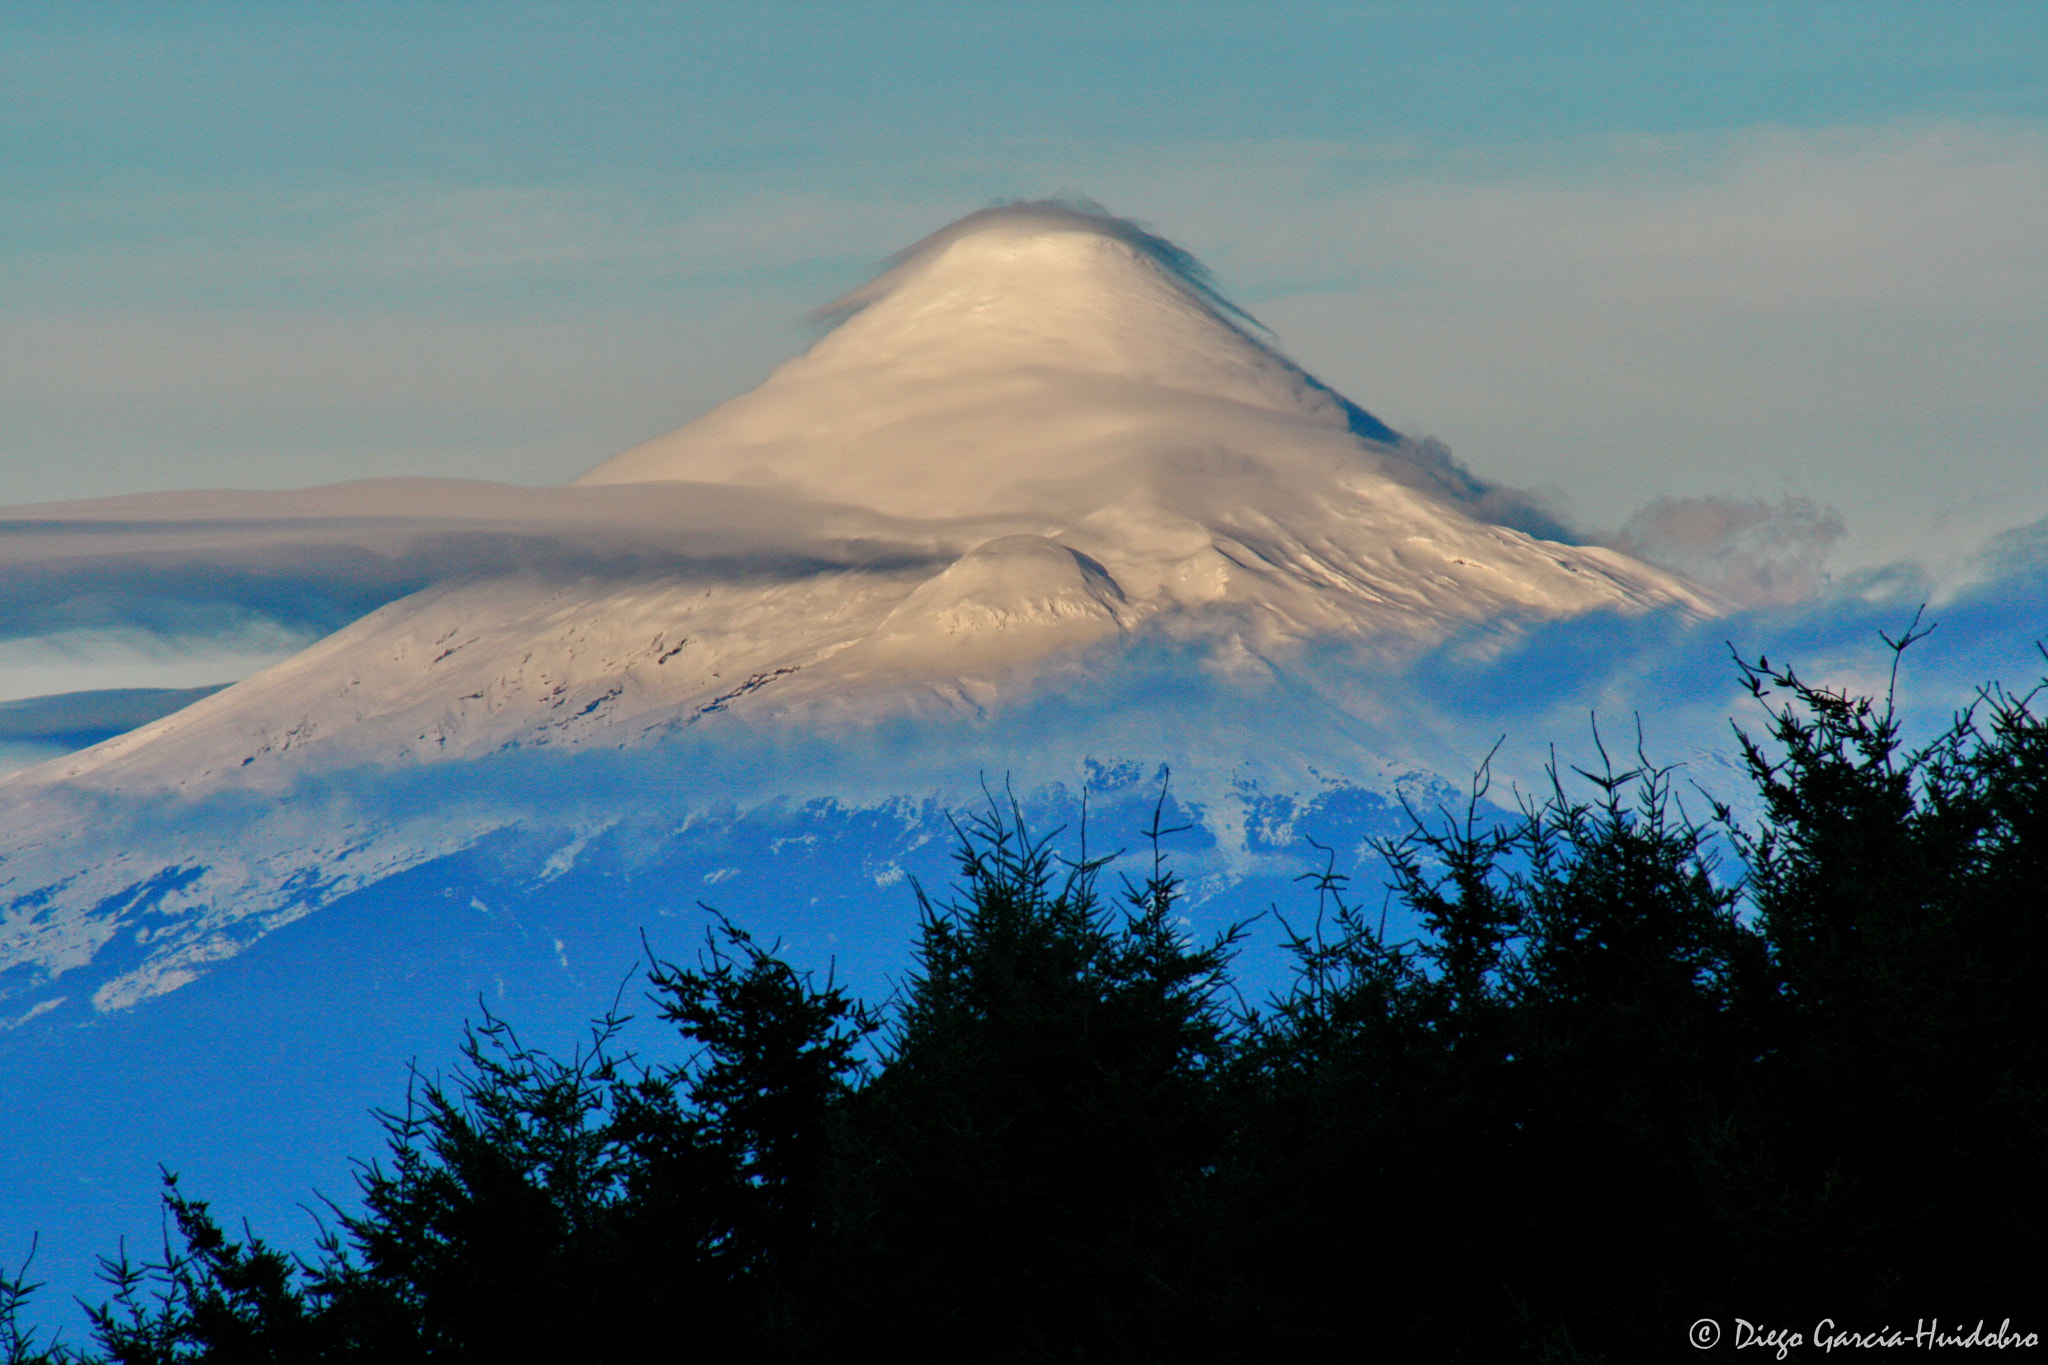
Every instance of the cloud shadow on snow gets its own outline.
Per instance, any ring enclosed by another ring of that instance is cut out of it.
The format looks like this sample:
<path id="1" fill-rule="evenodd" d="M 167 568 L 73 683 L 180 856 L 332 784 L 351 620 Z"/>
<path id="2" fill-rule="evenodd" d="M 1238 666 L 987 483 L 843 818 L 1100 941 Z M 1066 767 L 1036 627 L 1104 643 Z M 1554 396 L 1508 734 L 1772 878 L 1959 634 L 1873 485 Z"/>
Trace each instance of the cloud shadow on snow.
<path id="1" fill-rule="evenodd" d="M 74 751 L 139 727 L 221 690 L 223 684 L 188 688 L 120 688 L 58 694 L 0 702 L 0 745 L 45 745 Z"/>

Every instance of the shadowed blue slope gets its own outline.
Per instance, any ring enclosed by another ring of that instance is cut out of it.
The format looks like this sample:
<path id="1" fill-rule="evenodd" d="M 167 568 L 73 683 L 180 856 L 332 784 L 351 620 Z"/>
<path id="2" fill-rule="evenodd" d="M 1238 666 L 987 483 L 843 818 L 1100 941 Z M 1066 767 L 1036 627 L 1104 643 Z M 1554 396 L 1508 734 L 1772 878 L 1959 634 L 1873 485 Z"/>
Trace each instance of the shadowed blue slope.
<path id="1" fill-rule="evenodd" d="M 593 838 L 558 876 L 551 866 L 560 837 L 504 831 L 463 852 L 402 873 L 271 934 L 189 986 L 114 1015 L 91 1015 L 74 998 L 0 1040 L 0 1149 L 10 1154 L 0 1193 L 0 1256 L 19 1261 L 32 1232 L 41 1236 L 35 1276 L 49 1282 L 36 1317 L 80 1329 L 70 1296 L 96 1297 L 95 1261 L 125 1237 L 132 1253 L 158 1246 L 157 1167 L 180 1172 L 186 1190 L 283 1245 L 311 1246 L 315 1190 L 346 1205 L 354 1196 L 350 1159 L 379 1156 L 383 1140 L 370 1110 L 402 1105 L 409 1061 L 432 1073 L 454 1063 L 462 1025 L 485 1008 L 511 1021 L 528 1041 L 566 1051 L 623 990 L 628 1012 L 641 1005 L 642 938 L 663 959 L 686 959 L 697 949 L 713 906 L 813 971 L 832 972 L 870 1002 L 885 1000 L 908 969 L 917 916 L 913 879 L 939 897 L 952 880 L 957 837 L 945 810 L 906 801 L 858 811 L 825 802 L 704 818 L 660 841 L 643 825 L 623 825 Z M 1279 796 L 1254 800 L 1252 843 L 1283 860 L 1216 895 L 1194 885 L 1186 903 L 1191 932 L 1206 935 L 1279 904 L 1302 927 L 1314 919 L 1314 896 L 1294 878 L 1320 861 L 1306 837 L 1342 850 L 1348 868 L 1367 839 L 1406 828 L 1400 809 L 1374 793 L 1338 788 L 1308 800 Z M 1089 854 L 1142 849 L 1159 790 L 1153 774 L 1131 768 L 1099 773 L 1086 812 Z M 1025 801 L 1029 826 L 1078 856 L 1083 813 L 1079 794 L 1055 788 Z M 1277 924 L 1257 926 L 1239 967 L 1240 984 L 1253 999 L 1286 980 Z M 1198 883 L 1214 862 L 1214 843 L 1197 827 L 1167 839 L 1174 865 Z M 647 1060 L 680 1060 L 671 1038 L 651 1023 L 628 1036 Z M 1170 799 L 1162 812 L 1168 826 L 1200 818 Z M 1121 863 L 1135 877 L 1150 862 L 1135 856 Z"/>

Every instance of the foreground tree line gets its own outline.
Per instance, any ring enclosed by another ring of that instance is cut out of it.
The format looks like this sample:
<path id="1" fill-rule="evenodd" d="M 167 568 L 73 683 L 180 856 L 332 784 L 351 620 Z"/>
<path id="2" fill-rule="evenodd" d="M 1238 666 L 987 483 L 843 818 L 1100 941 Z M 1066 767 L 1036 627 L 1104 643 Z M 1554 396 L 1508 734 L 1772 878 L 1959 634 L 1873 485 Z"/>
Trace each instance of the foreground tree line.
<path id="1" fill-rule="evenodd" d="M 657 964 L 650 999 L 696 1049 L 688 1065 L 646 1068 L 624 1053 L 613 1017 L 572 1057 L 541 1054 L 492 1018 L 471 1031 L 453 1084 L 420 1083 L 388 1120 L 389 1153 L 360 1170 L 361 1201 L 310 1259 L 284 1255 L 169 1180 L 164 1254 L 111 1265 L 92 1355 L 42 1343 L 22 1325 L 23 1280 L 0 1291 L 0 1341 L 9 1361 L 1028 1361 L 1712 1359 L 1681 1344 L 1698 1318 L 1793 1328 L 1904 1329 L 1926 1318 L 2041 1332 L 2048 1259 L 2048 728 L 2025 697 L 1995 689 L 1926 748 L 1907 750 L 1889 703 L 1843 696 L 1761 662 L 1744 670 L 1767 718 L 1762 740 L 1739 739 L 1762 810 L 1753 827 L 1687 816 L 1668 769 L 1568 774 L 1510 821 L 1439 812 L 1381 850 L 1424 935 L 1398 943 L 1325 872 L 1315 922 L 1290 932 L 1296 970 L 1285 993 L 1252 1008 L 1231 987 L 1234 933 L 1196 943 L 1181 928 L 1178 882 L 1156 853 L 1146 875 L 1106 890 L 1104 859 L 1066 858 L 1002 806 L 965 825 L 954 894 L 922 905 L 912 971 L 897 1000 L 873 1010 L 721 921 L 695 965 Z"/>

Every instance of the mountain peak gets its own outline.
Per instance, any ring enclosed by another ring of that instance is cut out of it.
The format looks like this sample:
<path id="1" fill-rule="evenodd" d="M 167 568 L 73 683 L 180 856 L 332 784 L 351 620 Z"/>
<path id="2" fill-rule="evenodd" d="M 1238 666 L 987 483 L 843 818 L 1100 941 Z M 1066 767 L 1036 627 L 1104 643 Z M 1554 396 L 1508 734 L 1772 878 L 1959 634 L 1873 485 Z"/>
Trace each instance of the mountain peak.
<path id="1" fill-rule="evenodd" d="M 877 277 L 811 314 L 814 320 L 838 324 L 903 288 L 922 284 L 992 294 L 1006 288 L 1092 290 L 1111 296 L 1096 302 L 1109 305 L 1119 293 L 1128 299 L 1162 294 L 1255 326 L 1250 316 L 1218 294 L 1205 267 L 1190 253 L 1133 221 L 1115 216 L 1094 204 L 1046 200 L 995 205 L 963 216 L 892 256 Z M 1010 299 L 1010 312 L 1029 314 L 1046 299 Z"/>
<path id="2" fill-rule="evenodd" d="M 1004 507 L 1020 483 L 1069 482 L 1099 471 L 1105 436 L 1151 430 L 1167 445 L 1185 444 L 1183 425 L 1205 428 L 1251 417 L 1389 445 L 1396 433 L 1307 374 L 1254 333 L 1257 324 L 1218 293 L 1192 255 L 1139 225 L 1090 207 L 1036 201 L 984 209 L 961 218 L 894 256 L 875 278 L 813 314 L 833 327 L 807 352 L 783 365 L 761 386 L 684 427 L 607 460 L 578 482 L 609 483 L 673 479 L 764 484 L 908 515 L 974 515 Z"/>

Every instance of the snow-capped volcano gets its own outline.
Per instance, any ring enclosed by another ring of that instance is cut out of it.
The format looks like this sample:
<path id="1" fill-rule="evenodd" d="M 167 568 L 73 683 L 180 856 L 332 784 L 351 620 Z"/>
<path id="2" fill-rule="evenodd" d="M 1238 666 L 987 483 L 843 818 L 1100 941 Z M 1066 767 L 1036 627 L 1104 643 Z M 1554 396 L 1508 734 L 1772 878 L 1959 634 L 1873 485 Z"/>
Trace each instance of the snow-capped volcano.
<path id="1" fill-rule="evenodd" d="M 1582 643 L 1627 614 L 1648 630 L 1718 609 L 1708 594 L 1619 553 L 1539 538 L 1542 522 L 1423 442 L 1402 437 L 1286 360 L 1171 244 L 1118 219 L 1052 204 L 979 212 L 927 239 L 824 313 L 830 330 L 755 390 L 556 489 L 408 478 L 283 493 L 179 493 L 10 510 L 0 517 L 0 576 L 68 574 L 87 595 L 120 578 L 293 583 L 350 564 L 383 604 L 278 665 L 106 743 L 0 778 L 0 1085 L 0 1137 L 16 1180 L 0 1180 L 0 1227 L 43 1228 L 56 1277 L 83 1291 L 110 1229 L 153 1227 L 154 1163 L 203 1167 L 233 1133 L 248 1136 L 248 1173 L 329 1149 L 340 1117 L 390 1103 L 398 1058 L 439 1053 L 478 997 L 536 1027 L 575 1028 L 644 948 L 686 956 L 708 897 L 804 963 L 886 994 L 916 912 L 905 879 L 944 884 L 955 812 L 1009 781 L 1035 828 L 1100 831 L 1089 853 L 1129 844 L 1164 805 L 1197 932 L 1296 897 L 1312 840 L 1355 859 L 1470 771 L 1469 735 L 1430 727 L 1421 660 L 1473 662 L 1575 616 Z M 84 1195 L 121 1190 L 120 1218 Z M 304 1192 L 278 1169 L 283 1207 Z"/>
<path id="2" fill-rule="evenodd" d="M 975 213 L 909 249 L 872 282 L 824 311 L 837 325 L 753 392 L 600 465 L 568 489 L 523 490 L 418 481 L 303 494 L 309 525 L 336 507 L 371 541 L 434 521 L 549 547 L 393 601 L 279 665 L 131 733 L 0 781 L 10 832 L 0 852 L 0 977 L 42 992 L 128 935 L 134 947 L 93 995 L 103 1009 L 161 992 L 321 904 L 521 823 L 487 778 L 402 813 L 380 796 L 333 808 L 331 775 L 455 773 L 511 755 L 668 752 L 725 734 L 744 747 L 796 734 L 814 745 L 906 724 L 941 726 L 913 748 L 946 755 L 972 730 L 1078 679 L 1108 680 L 1162 653 L 1221 693 L 1284 683 L 1319 699 L 1242 744 L 1304 782 L 1373 766 L 1339 692 L 1296 668 L 1310 653 L 1342 650 L 1354 674 L 1483 623 L 1502 627 L 1599 611 L 1711 614 L 1717 603 L 1690 585 L 1611 550 L 1545 541 L 1501 522 L 1502 500 L 1430 443 L 1404 439 L 1263 343 L 1178 248 L 1122 220 L 1062 206 L 1024 205 Z M 1215 706 L 1201 728 L 1158 721 L 1123 754 L 1080 752 L 1112 741 L 1072 729 L 1072 756 L 1137 761 L 1213 756 L 1217 773 L 1242 774 Z M 112 800 L 152 814 L 111 850 L 101 808 Z M 804 768 L 805 797 L 844 795 L 846 777 L 828 762 Z M 245 803 L 234 819 L 187 822 L 165 801 Z M 664 801 L 692 800 L 685 771 L 664 779 Z M 706 803 L 740 797 L 694 768 Z M 291 496 L 262 495 L 272 527 Z M 567 822 L 609 819 L 601 799 Z M 179 535 L 206 521 L 184 503 Z"/>
<path id="3" fill-rule="evenodd" d="M 600 572 L 530 571 L 441 586 L 389 605 L 291 660 L 176 715 L 17 779 L 174 788 L 281 780 L 307 763 L 397 763 L 476 756 L 509 746 L 644 742 L 724 713 L 852 718 L 909 711 L 983 711 L 1030 668 L 1147 634 L 1202 641 L 1231 666 L 1267 667 L 1312 640 L 1342 638 L 1396 651 L 1474 622 L 1668 606 L 1712 612 L 1707 594 L 1610 550 L 1542 541 L 1490 519 L 1481 487 L 1431 445 L 1407 442 L 1255 338 L 1177 248 L 1121 220 L 1050 204 L 977 212 L 909 249 L 875 280 L 824 311 L 839 324 L 755 390 L 600 465 L 535 510 L 586 527 L 611 515 L 621 541 L 670 554 Z M 694 540 L 725 535 L 735 515 L 757 528 L 738 559 L 691 557 Z"/>

